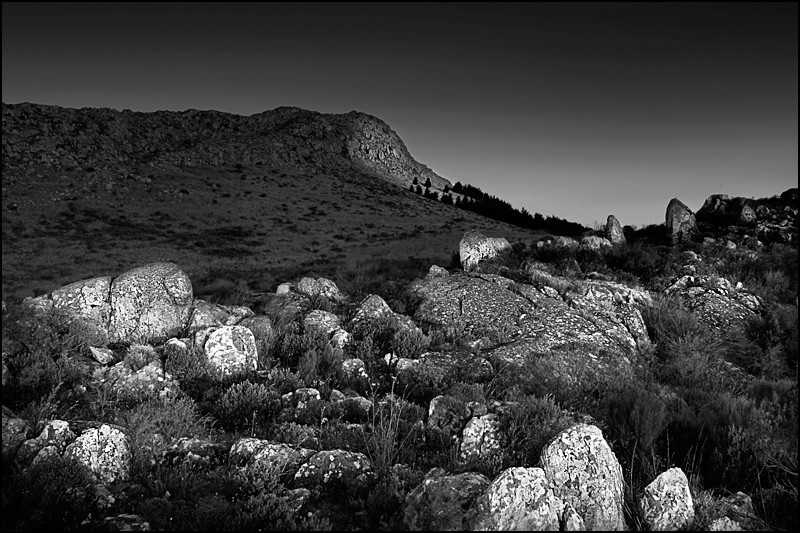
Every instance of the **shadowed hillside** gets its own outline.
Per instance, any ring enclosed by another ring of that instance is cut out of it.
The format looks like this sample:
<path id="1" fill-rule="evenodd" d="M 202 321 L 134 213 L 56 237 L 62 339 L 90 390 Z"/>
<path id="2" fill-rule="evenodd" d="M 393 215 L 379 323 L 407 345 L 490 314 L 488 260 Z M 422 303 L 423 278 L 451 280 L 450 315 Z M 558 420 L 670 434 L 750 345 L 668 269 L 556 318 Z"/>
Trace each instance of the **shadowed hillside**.
<path id="1" fill-rule="evenodd" d="M 540 235 L 421 197 L 405 190 L 415 177 L 439 190 L 451 184 L 414 160 L 395 132 L 379 119 L 358 112 L 330 115 L 284 107 L 247 117 L 210 111 L 138 113 L 105 109 L 71 109 L 30 104 L 3 105 L 3 299 L 18 300 L 91 275 L 104 275 L 148 261 L 174 261 L 191 274 L 199 294 L 209 296 L 230 291 L 270 292 L 281 281 L 307 273 L 329 274 L 345 264 L 386 259 L 425 263 L 448 263 L 461 235 L 471 228 L 512 239 L 535 240 Z"/>

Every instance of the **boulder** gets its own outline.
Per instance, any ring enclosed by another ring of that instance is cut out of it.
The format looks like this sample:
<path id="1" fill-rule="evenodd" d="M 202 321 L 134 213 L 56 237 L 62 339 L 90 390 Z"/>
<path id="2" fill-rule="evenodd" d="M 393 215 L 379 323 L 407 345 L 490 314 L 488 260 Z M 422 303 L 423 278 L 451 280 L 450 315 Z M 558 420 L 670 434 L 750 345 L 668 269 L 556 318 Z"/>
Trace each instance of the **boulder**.
<path id="1" fill-rule="evenodd" d="M 405 527 L 410 530 L 423 531 L 465 530 L 468 525 L 468 510 L 478 496 L 483 493 L 489 484 L 488 478 L 480 474 L 471 472 L 449 475 L 439 468 L 428 471 L 424 480 L 406 495 L 403 507 L 403 519 Z"/>
<path id="2" fill-rule="evenodd" d="M 333 301 L 340 301 L 345 299 L 345 297 L 333 281 L 321 277 L 316 279 L 304 277 L 297 284 L 293 289 L 299 293 L 311 297 L 321 296 Z"/>
<path id="3" fill-rule="evenodd" d="M 451 396 L 440 395 L 431 400 L 428 411 L 427 426 L 429 429 L 452 435 L 459 435 L 470 418 L 472 414 L 466 402 Z"/>
<path id="4" fill-rule="evenodd" d="M 109 333 L 108 329 L 113 312 L 111 296 L 112 277 L 98 277 L 73 283 L 53 291 L 50 297 L 55 308 L 67 311 L 72 315 L 79 318 L 88 325 L 99 338 L 95 339 L 100 343 L 108 342 Z"/>
<path id="5" fill-rule="evenodd" d="M 665 289 L 665 294 L 679 298 L 685 307 L 698 315 L 699 319 L 717 334 L 721 334 L 735 328 L 743 327 L 747 322 L 759 314 L 762 308 L 762 303 L 759 297 L 748 292 L 743 287 L 735 288 L 728 279 L 709 276 L 699 276 L 685 275 L 677 280 Z"/>
<path id="6" fill-rule="evenodd" d="M 459 252 L 462 269 L 465 271 L 471 271 L 475 270 L 479 263 L 484 260 L 496 257 L 500 251 L 510 248 L 509 242 L 504 238 L 497 238 L 487 237 L 476 231 L 468 231 L 460 241 Z"/>
<path id="7" fill-rule="evenodd" d="M 169 374 L 164 371 L 161 361 L 157 360 L 150 362 L 137 370 L 133 370 L 126 362 L 120 362 L 109 368 L 102 368 L 95 371 L 93 377 L 104 390 L 111 391 L 120 399 L 128 401 L 142 401 L 148 398 L 173 399 L 177 397 L 179 386 L 178 382 Z"/>
<path id="8" fill-rule="evenodd" d="M 264 440 L 251 438 L 249 439 L 241 439 L 232 446 L 230 452 L 230 461 L 240 466 L 249 473 L 264 477 L 279 476 L 286 481 L 290 480 L 298 471 L 316 452 L 312 450 L 283 443 L 275 443 Z"/>
<path id="9" fill-rule="evenodd" d="M 186 274 L 173 263 L 155 263 L 129 270 L 113 280 L 110 290 L 112 309 L 109 325 L 110 342 L 138 342 L 163 341 L 180 333 L 188 323 L 193 296 L 191 282 Z"/>
<path id="10" fill-rule="evenodd" d="M 464 428 L 460 451 L 460 460 L 465 463 L 473 463 L 479 461 L 491 462 L 498 459 L 502 451 L 501 440 L 500 422 L 496 414 L 487 414 L 471 418 Z"/>
<path id="11" fill-rule="evenodd" d="M 613 246 L 612 242 L 608 239 L 598 236 L 589 235 L 581 238 L 580 243 L 584 247 L 595 250 L 599 250 L 603 248 L 608 248 Z"/>
<path id="12" fill-rule="evenodd" d="M 672 244 L 684 243 L 693 240 L 697 233 L 696 219 L 692 211 L 686 205 L 676 198 L 673 198 L 669 203 L 666 212 L 666 226 L 671 239 Z"/>
<path id="13" fill-rule="evenodd" d="M 608 215 L 606 224 L 604 228 L 607 239 L 614 245 L 626 244 L 626 239 L 623 230 L 617 218 L 613 215 Z"/>
<path id="14" fill-rule="evenodd" d="M 553 492 L 543 470 L 539 468 L 512 467 L 503 471 L 489 486 L 484 493 L 477 499 L 472 512 L 472 531 L 509 531 L 513 530 L 532 531 L 559 531 L 560 527 L 559 517 L 562 513 L 564 504 Z"/>
<path id="15" fill-rule="evenodd" d="M 299 487 L 317 489 L 329 487 L 333 483 L 337 484 L 342 483 L 348 486 L 367 480 L 365 474 L 372 473 L 372 464 L 365 454 L 338 449 L 316 452 L 306 463 L 302 465 L 294 476 L 294 484 Z"/>
<path id="16" fill-rule="evenodd" d="M 661 474 L 644 489 L 644 493 L 639 502 L 643 517 L 651 531 L 659 531 L 678 530 L 688 528 L 694 520 L 694 507 L 687 478 L 680 468 L 671 468 Z"/>
<path id="17" fill-rule="evenodd" d="M 68 445 L 65 451 L 65 456 L 75 458 L 87 468 L 102 483 L 107 485 L 119 481 L 126 481 L 130 473 L 131 455 L 127 436 L 119 430 L 104 424 L 97 428 L 90 428 L 84 431 L 75 441 Z"/>
<path id="18" fill-rule="evenodd" d="M 743 225 L 750 225 L 756 223 L 757 217 L 755 210 L 751 206 L 745 205 L 742 209 L 741 213 L 739 214 L 739 218 L 738 222 Z"/>
<path id="19" fill-rule="evenodd" d="M 257 352 L 254 334 L 248 328 L 241 326 L 221 326 L 198 331 L 194 336 L 194 345 L 201 348 L 211 366 L 222 376 L 229 376 L 257 369 Z"/>
<path id="20" fill-rule="evenodd" d="M 17 463 L 24 466 L 31 464 L 35 464 L 39 460 L 52 455 L 59 456 L 63 453 L 68 445 L 75 440 L 76 436 L 71 430 L 68 422 L 61 420 L 50 420 L 45 426 L 38 436 L 34 438 L 25 440 L 20 447 L 15 458 Z"/>
<path id="21" fill-rule="evenodd" d="M 228 458 L 228 447 L 222 444 L 207 439 L 203 439 L 195 437 L 182 437 L 167 447 L 162 454 L 162 462 L 166 464 L 173 465 L 184 464 L 192 466 L 216 466 L 224 463 Z"/>
<path id="22" fill-rule="evenodd" d="M 316 331 L 326 336 L 329 336 L 341 326 L 341 321 L 337 315 L 323 310 L 313 310 L 307 315 L 303 321 L 304 328 L 308 331 Z"/>
<path id="23" fill-rule="evenodd" d="M 540 462 L 547 477 L 552 484 L 554 494 L 564 502 L 570 504 L 581 516 L 588 530 L 626 530 L 623 511 L 624 495 L 624 481 L 621 468 L 617 459 L 603 437 L 600 429 L 593 425 L 577 424 L 555 436 L 542 452 Z"/>

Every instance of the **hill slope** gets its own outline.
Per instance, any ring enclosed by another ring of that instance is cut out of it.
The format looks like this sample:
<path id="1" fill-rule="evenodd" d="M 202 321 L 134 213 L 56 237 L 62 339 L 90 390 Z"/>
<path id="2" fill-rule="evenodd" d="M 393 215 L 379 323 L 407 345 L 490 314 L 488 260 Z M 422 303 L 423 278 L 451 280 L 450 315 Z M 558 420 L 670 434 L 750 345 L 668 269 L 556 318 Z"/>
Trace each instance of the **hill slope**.
<path id="1" fill-rule="evenodd" d="M 413 159 L 396 133 L 379 119 L 358 112 L 328 115 L 286 107 L 247 117 L 209 111 L 139 113 L 101 109 L 69 109 L 31 104 L 3 105 L 2 245 L 3 299 L 18 300 L 89 276 L 104 275 L 151 261 L 175 261 L 202 284 L 197 293 L 225 288 L 260 292 L 274 290 L 276 284 L 307 272 L 330 273 L 348 263 L 358 264 L 384 258 L 422 263 L 448 262 L 461 235 L 470 228 L 514 239 L 534 240 L 540 235 L 422 198 L 405 190 L 415 176 L 422 182 L 430 178 L 435 190 L 450 183 Z"/>

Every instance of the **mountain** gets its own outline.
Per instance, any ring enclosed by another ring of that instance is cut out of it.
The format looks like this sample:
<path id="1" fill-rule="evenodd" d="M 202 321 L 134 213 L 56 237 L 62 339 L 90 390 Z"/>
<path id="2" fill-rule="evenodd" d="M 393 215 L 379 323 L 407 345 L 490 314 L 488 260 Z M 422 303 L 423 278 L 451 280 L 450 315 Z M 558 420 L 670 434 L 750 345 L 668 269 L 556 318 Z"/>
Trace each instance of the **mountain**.
<path id="1" fill-rule="evenodd" d="M 452 184 L 414 159 L 398 135 L 380 119 L 357 111 L 339 115 L 283 107 L 250 116 L 198 110 L 144 113 L 91 108 L 75 109 L 26 103 L 2 106 L 2 196 L 3 298 L 12 300 L 46 292 L 71 281 L 108 274 L 151 261 L 175 261 L 200 283 L 196 292 L 233 290 L 271 292 L 278 283 L 306 273 L 331 274 L 349 264 L 352 269 L 383 259 L 418 264 L 449 261 L 463 233 L 471 229 L 530 242 L 542 235 L 430 200 L 406 191 L 416 176 L 421 184 L 430 178 L 433 192 Z"/>

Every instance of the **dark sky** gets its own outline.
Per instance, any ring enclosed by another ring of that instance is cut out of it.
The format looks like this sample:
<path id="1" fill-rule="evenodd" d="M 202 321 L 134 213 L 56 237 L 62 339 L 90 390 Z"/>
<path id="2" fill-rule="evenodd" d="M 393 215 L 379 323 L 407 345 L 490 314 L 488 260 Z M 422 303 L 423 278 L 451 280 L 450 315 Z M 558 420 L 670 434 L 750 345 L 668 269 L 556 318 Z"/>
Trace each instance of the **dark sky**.
<path id="1" fill-rule="evenodd" d="M 677 196 L 696 211 L 708 195 L 719 192 L 740 196 L 771 196 L 798 184 L 798 4 L 462 4 L 333 4 L 283 3 L 233 4 L 2 3 L 2 100 L 7 103 L 32 102 L 70 107 L 108 107 L 141 111 L 211 109 L 247 115 L 285 105 L 338 114 L 355 109 L 381 117 L 402 137 L 414 157 L 451 181 L 473 184 L 522 208 L 591 225 L 614 212 L 623 224 L 662 223 L 667 202 Z"/>

